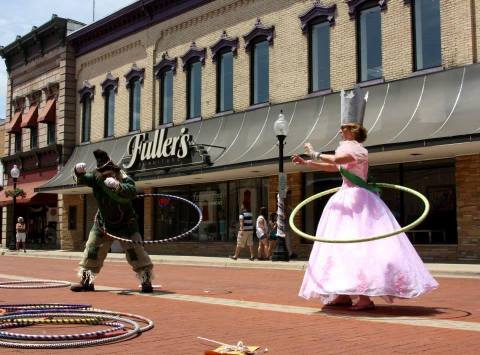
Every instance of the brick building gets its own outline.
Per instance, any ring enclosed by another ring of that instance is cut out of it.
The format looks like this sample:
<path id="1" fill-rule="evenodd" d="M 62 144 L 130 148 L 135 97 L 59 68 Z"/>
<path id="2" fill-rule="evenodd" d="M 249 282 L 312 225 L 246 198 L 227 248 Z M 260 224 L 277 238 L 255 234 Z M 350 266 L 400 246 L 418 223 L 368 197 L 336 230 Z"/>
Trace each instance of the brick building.
<path id="1" fill-rule="evenodd" d="M 50 21 L 38 27 L 34 26 L 31 32 L 23 36 L 18 36 L 13 43 L 1 48 L 0 54 L 5 61 L 8 73 L 6 109 L 6 122 L 1 158 L 4 168 L 5 184 L 4 189 L 0 194 L 0 203 L 3 207 L 2 220 L 2 247 L 12 246 L 14 221 L 18 216 L 23 216 L 27 224 L 27 242 L 30 248 L 57 248 L 58 208 L 58 195 L 50 193 L 37 193 L 34 189 L 50 180 L 67 160 L 75 145 L 75 105 L 74 58 L 73 53 L 66 44 L 66 35 L 84 25 L 78 22 L 53 15 Z M 6 195 L 5 191 L 12 190 L 13 182 L 9 172 L 15 164 L 21 172 L 17 182 L 17 188 L 22 189 L 25 195 L 17 197 L 15 212 L 12 207 L 12 198 Z M 47 237 L 45 231 L 48 226 L 51 232 Z"/>
<path id="2" fill-rule="evenodd" d="M 239 205 L 249 205 L 255 215 L 262 204 L 274 212 L 277 183 L 278 155 L 272 125 L 282 111 L 290 125 L 285 147 L 285 155 L 302 152 L 304 143 L 309 141 L 320 151 L 333 151 L 338 143 L 339 111 L 339 90 L 351 88 L 357 83 L 370 93 L 364 124 L 370 135 L 365 145 L 369 148 L 372 174 L 380 181 L 404 184 L 423 192 L 433 204 L 429 218 L 409 235 L 421 255 L 429 261 L 480 261 L 479 124 L 477 95 L 480 79 L 478 59 L 480 5 L 475 1 L 408 0 L 403 1 L 369 0 L 332 1 L 290 0 L 188 0 L 174 1 L 159 0 L 137 2 L 70 35 L 67 39 L 76 51 L 76 150 L 64 170 L 37 191 L 58 193 L 63 205 L 61 240 L 62 248 L 80 250 L 88 233 L 96 204 L 87 189 L 75 185 L 70 174 L 75 162 L 86 161 L 89 168 L 94 168 L 93 149 L 103 148 L 137 180 L 138 187 L 145 192 L 170 193 L 187 197 L 199 205 L 205 217 L 199 231 L 183 242 L 163 244 L 153 252 L 207 255 L 226 255 L 233 249 Z M 163 238 L 188 228 L 196 215 L 186 207 L 164 198 L 138 200 L 146 240 Z M 306 196 L 340 183 L 339 175 L 308 172 L 292 165 L 286 156 L 285 164 L 290 192 L 287 203 L 294 206 Z M 383 196 L 402 225 L 411 222 L 422 210 L 417 200 L 386 190 Z M 312 203 L 299 215 L 297 223 L 310 233 L 314 233 L 321 205 Z M 311 245 L 293 235 L 292 244 L 297 254 L 308 256 Z"/>

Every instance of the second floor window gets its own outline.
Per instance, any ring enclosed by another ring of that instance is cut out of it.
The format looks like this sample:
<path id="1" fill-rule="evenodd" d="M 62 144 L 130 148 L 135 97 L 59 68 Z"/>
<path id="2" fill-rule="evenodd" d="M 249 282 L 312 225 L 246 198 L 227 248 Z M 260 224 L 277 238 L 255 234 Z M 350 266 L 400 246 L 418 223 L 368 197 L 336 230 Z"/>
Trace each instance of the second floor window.
<path id="1" fill-rule="evenodd" d="M 88 94 L 87 96 L 83 97 L 82 106 L 82 113 L 81 142 L 87 142 L 90 140 L 90 136 L 91 114 L 91 98 Z"/>
<path id="2" fill-rule="evenodd" d="M 14 149 L 15 153 L 21 152 L 22 144 L 22 137 L 21 133 L 15 133 L 14 138 L 15 139 L 14 144 Z"/>
<path id="3" fill-rule="evenodd" d="M 104 98 L 105 96 L 105 102 L 104 125 L 104 137 L 109 137 L 113 136 L 114 132 L 114 125 L 115 103 L 115 92 L 114 87 L 110 87 L 105 90 Z"/>
<path id="4" fill-rule="evenodd" d="M 267 102 L 269 101 L 269 42 L 265 40 L 252 44 L 251 63 L 251 105 Z"/>
<path id="5" fill-rule="evenodd" d="M 201 116 L 201 83 L 202 63 L 199 61 L 194 61 L 188 65 L 187 80 L 187 119 L 189 119 Z"/>
<path id="6" fill-rule="evenodd" d="M 55 134 L 56 136 L 55 125 L 54 123 L 48 123 L 47 128 L 47 145 L 50 145 L 55 143 L 56 139 Z"/>
<path id="7" fill-rule="evenodd" d="M 383 73 L 382 68 L 381 20 L 380 6 L 375 6 L 361 10 L 358 16 L 357 32 L 358 40 L 358 49 L 359 81 L 362 82 L 382 78 Z"/>
<path id="8" fill-rule="evenodd" d="M 415 0 L 413 4 L 415 57 L 415 70 L 421 70 L 441 66 L 442 62 L 441 55 L 441 38 L 440 15 L 440 0 Z"/>
<path id="9" fill-rule="evenodd" d="M 173 119 L 173 69 L 163 71 L 160 77 L 161 78 L 160 103 L 160 125 L 172 123 Z"/>
<path id="10" fill-rule="evenodd" d="M 217 71 L 217 112 L 229 111 L 233 109 L 233 51 L 227 51 L 219 54 L 218 58 Z"/>
<path id="11" fill-rule="evenodd" d="M 141 83 L 140 78 L 136 77 L 130 81 L 130 86 L 129 117 L 129 131 L 136 131 L 140 129 L 140 118 L 141 96 Z"/>
<path id="12" fill-rule="evenodd" d="M 313 92 L 330 89 L 330 24 L 327 20 L 311 25 L 309 34 L 310 48 L 310 92 Z"/>
<path id="13" fill-rule="evenodd" d="M 30 149 L 33 149 L 38 147 L 38 127 L 36 126 L 30 128 Z"/>

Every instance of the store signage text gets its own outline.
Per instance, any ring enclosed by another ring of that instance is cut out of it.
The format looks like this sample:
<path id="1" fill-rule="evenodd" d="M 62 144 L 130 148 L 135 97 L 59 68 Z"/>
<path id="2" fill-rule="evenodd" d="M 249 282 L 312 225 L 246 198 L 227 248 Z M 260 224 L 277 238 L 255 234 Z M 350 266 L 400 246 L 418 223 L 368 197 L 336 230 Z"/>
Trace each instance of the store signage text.
<path id="1" fill-rule="evenodd" d="M 179 135 L 174 137 L 167 137 L 168 131 L 166 128 L 154 131 L 152 140 L 148 139 L 151 138 L 145 133 L 135 134 L 129 141 L 127 147 L 127 154 L 130 158 L 129 162 L 124 162 L 123 166 L 126 170 L 134 167 L 137 163 L 141 163 L 159 159 L 171 161 L 173 159 L 181 161 L 189 156 L 190 148 L 191 150 L 192 135 L 188 134 L 188 128 L 182 128 Z"/>

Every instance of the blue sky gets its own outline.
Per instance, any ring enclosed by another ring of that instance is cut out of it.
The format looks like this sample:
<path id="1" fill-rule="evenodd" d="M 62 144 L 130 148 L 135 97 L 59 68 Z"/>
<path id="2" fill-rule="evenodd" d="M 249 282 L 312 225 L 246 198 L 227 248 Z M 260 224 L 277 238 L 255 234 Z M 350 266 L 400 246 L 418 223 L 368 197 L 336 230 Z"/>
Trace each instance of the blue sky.
<path id="1" fill-rule="evenodd" d="M 0 0 L 0 45 L 5 46 L 15 41 L 17 35 L 24 35 L 30 32 L 33 26 L 38 27 L 51 19 L 52 14 L 56 14 L 60 17 L 73 19 L 88 24 L 92 22 L 93 12 L 93 2 L 95 1 L 95 19 L 97 20 L 123 7 L 135 2 L 135 0 L 60 0 L 55 1 L 49 0 Z M 5 64 L 0 56 L 0 119 L 4 119 L 6 114 L 6 106 L 7 74 Z"/>

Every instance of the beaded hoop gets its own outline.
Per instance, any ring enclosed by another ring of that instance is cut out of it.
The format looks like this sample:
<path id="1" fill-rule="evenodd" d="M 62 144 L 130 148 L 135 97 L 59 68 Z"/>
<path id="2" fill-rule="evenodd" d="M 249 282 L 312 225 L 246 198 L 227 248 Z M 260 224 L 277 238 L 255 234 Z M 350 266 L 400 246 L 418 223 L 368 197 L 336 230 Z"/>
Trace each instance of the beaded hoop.
<path id="1" fill-rule="evenodd" d="M 95 224 L 104 234 L 110 238 L 126 243 L 139 244 L 158 244 L 162 243 L 171 242 L 183 238 L 187 236 L 197 229 L 200 225 L 203 219 L 202 212 L 200 208 L 195 204 L 189 200 L 178 196 L 166 194 L 158 194 L 145 194 L 137 195 L 137 197 L 159 196 L 162 197 L 170 198 L 184 202 L 194 208 L 198 214 L 198 220 L 196 224 L 190 229 L 183 233 L 170 237 L 162 239 L 149 241 L 134 241 L 126 238 L 122 238 L 115 235 L 109 233 L 103 228 L 102 228 L 98 222 L 98 210 L 95 216 Z"/>
<path id="2" fill-rule="evenodd" d="M 21 281 L 12 281 L 0 282 L 0 288 L 19 289 L 29 289 L 48 288 L 52 288 L 67 287 L 71 285 L 71 283 L 67 281 L 45 280 L 23 280 Z"/>
<path id="3" fill-rule="evenodd" d="M 361 237 L 354 239 L 328 239 L 307 234 L 308 233 L 303 232 L 297 228 L 294 222 L 295 217 L 302 207 L 309 203 L 326 195 L 334 193 L 341 189 L 339 187 L 329 189 L 314 195 L 304 200 L 295 207 L 289 217 L 289 225 L 295 233 L 306 239 L 314 241 L 329 243 L 355 243 L 371 241 L 381 239 L 402 233 L 413 228 L 422 222 L 426 217 L 430 209 L 430 205 L 428 199 L 418 191 L 399 185 L 384 183 L 377 183 L 376 185 L 380 187 L 393 189 L 403 191 L 411 194 L 419 198 L 424 204 L 424 210 L 418 219 L 406 226 L 395 231 L 365 238 Z"/>

